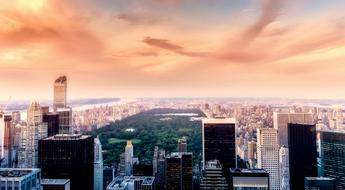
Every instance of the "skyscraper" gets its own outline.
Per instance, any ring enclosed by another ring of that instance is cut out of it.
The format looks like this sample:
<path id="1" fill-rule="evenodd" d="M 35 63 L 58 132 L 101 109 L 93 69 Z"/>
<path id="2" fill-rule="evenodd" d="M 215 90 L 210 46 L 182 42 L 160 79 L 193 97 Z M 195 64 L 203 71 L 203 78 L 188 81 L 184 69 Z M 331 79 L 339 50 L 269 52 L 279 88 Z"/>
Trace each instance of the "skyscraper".
<path id="1" fill-rule="evenodd" d="M 192 190 L 193 186 L 193 182 L 192 165 L 193 167 L 192 160 L 193 160 L 192 153 L 184 153 L 174 152 L 176 153 L 172 153 L 166 157 L 166 189 L 171 190 Z"/>
<path id="2" fill-rule="evenodd" d="M 27 169 L 9 168 L 0 168 L 0 186 L 2 190 L 13 190 L 11 189 L 18 190 L 41 190 L 41 180 L 40 169 L 33 169 L 35 168 L 30 169 L 26 168 Z"/>
<path id="3" fill-rule="evenodd" d="M 280 149 L 279 156 L 280 168 L 280 172 L 281 190 L 290 190 L 290 185 L 289 162 L 289 149 L 285 147 L 281 147 Z"/>
<path id="4" fill-rule="evenodd" d="M 53 136 L 57 134 L 59 134 L 59 115 L 60 114 L 52 112 L 54 113 L 48 112 L 50 113 L 44 113 L 43 116 L 43 122 L 46 123 L 47 123 L 48 133 L 48 137 Z"/>
<path id="5" fill-rule="evenodd" d="M 54 110 L 57 110 L 57 108 L 63 108 L 67 106 L 67 77 L 65 76 L 61 76 L 57 78 L 54 83 Z"/>
<path id="6" fill-rule="evenodd" d="M 64 107 L 66 108 L 59 108 L 55 111 L 58 113 L 59 117 L 59 134 L 70 134 L 72 131 L 73 116 L 72 115 L 72 108 L 68 107 Z"/>
<path id="7" fill-rule="evenodd" d="M 345 189 L 345 132 L 333 131 L 320 131 L 321 147 L 321 170 L 322 176 L 326 177 L 335 178 L 336 182 L 337 190 Z"/>
<path id="8" fill-rule="evenodd" d="M 305 190 L 336 190 L 336 181 L 334 178 L 316 177 L 306 177 L 305 180 Z"/>
<path id="9" fill-rule="evenodd" d="M 94 190 L 102 190 L 103 188 L 103 161 L 102 150 L 102 146 L 100 141 L 99 138 L 95 138 L 94 141 L 94 151 L 95 155 L 94 164 Z"/>
<path id="10" fill-rule="evenodd" d="M 0 113 L 0 143 L 1 159 L 3 159 L 1 163 L 1 166 L 4 167 L 12 167 L 12 161 L 13 163 L 12 154 L 14 138 L 14 127 L 12 121 L 12 115 L 10 114 L 5 114 L 1 112 Z"/>
<path id="11" fill-rule="evenodd" d="M 292 190 L 303 189 L 304 187 L 304 177 L 317 177 L 317 160 L 316 137 L 316 125 L 300 124 L 294 124 L 288 123 L 288 135 L 289 161 L 290 183 L 290 187 Z"/>
<path id="12" fill-rule="evenodd" d="M 39 103 L 35 101 L 31 103 L 27 112 L 27 125 L 23 127 L 22 131 L 21 140 L 21 144 L 19 156 L 19 166 L 22 167 L 29 168 L 33 168 L 37 167 L 38 155 L 38 141 L 43 138 L 47 137 L 47 125 L 46 123 L 42 123 L 42 115 L 41 108 Z"/>
<path id="13" fill-rule="evenodd" d="M 178 152 L 187 152 L 187 138 L 185 137 L 180 138 L 182 139 L 178 139 Z"/>
<path id="14" fill-rule="evenodd" d="M 236 168 L 236 157 L 235 134 L 235 129 L 236 123 L 235 119 L 216 118 L 218 119 L 202 119 L 202 148 L 203 146 L 202 153 L 203 169 L 205 169 L 204 164 L 208 161 L 215 160 L 219 160 L 223 170 L 223 172 L 227 179 L 229 179 L 229 168 Z"/>
<path id="15" fill-rule="evenodd" d="M 313 115 L 310 113 L 279 113 L 275 112 L 273 116 L 273 120 L 274 128 L 278 130 L 278 141 L 281 146 L 283 146 L 288 147 L 288 143 L 287 128 L 288 123 L 300 123 L 313 124 Z"/>
<path id="16" fill-rule="evenodd" d="M 225 176 L 224 176 L 222 167 L 219 161 L 217 160 L 210 160 L 212 161 L 207 161 L 204 165 L 204 170 L 203 168 L 200 184 L 200 189 L 203 190 L 209 190 L 213 189 L 222 190 L 228 190 L 229 187 L 226 180 Z"/>
<path id="17" fill-rule="evenodd" d="M 125 174 L 128 176 L 132 175 L 133 169 L 132 171 L 133 167 L 133 162 L 132 160 L 134 156 L 132 141 L 128 140 L 127 143 L 126 147 L 125 148 Z"/>
<path id="18" fill-rule="evenodd" d="M 95 146 L 94 143 L 94 139 L 92 136 L 82 135 L 65 135 L 60 134 L 54 136 L 43 139 L 39 141 L 39 160 L 38 165 L 42 172 L 42 178 L 61 179 L 70 179 L 71 189 L 94 190 L 94 171 L 95 155 L 94 150 Z"/>
<path id="19" fill-rule="evenodd" d="M 280 186 L 279 153 L 278 136 L 278 132 L 276 129 L 270 128 L 258 128 L 257 131 L 257 150 L 258 168 L 263 169 L 265 169 L 269 174 L 270 189 L 273 190 L 280 190 Z"/>

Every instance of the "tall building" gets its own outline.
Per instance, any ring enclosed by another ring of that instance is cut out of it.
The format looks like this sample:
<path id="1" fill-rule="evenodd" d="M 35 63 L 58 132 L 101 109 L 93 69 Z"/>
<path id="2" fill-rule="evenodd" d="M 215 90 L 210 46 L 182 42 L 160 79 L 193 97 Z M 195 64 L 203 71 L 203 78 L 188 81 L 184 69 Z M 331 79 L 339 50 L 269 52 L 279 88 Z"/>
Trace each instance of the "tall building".
<path id="1" fill-rule="evenodd" d="M 59 108 L 55 111 L 58 113 L 59 117 L 59 134 L 70 134 L 72 131 L 73 118 L 72 113 L 72 108 L 68 107 L 64 107 L 66 108 Z"/>
<path id="2" fill-rule="evenodd" d="M 289 149 L 285 147 L 281 147 L 280 149 L 279 156 L 280 172 L 281 190 L 290 190 L 290 185 L 289 162 Z"/>
<path id="3" fill-rule="evenodd" d="M 161 152 L 163 153 L 159 154 L 159 157 L 157 161 L 157 167 L 156 180 L 157 190 L 165 190 L 166 188 L 166 163 L 165 152 Z"/>
<path id="4" fill-rule="evenodd" d="M 106 190 L 106 188 L 115 178 L 116 170 L 117 168 L 113 165 L 111 166 L 105 166 L 103 169 L 103 190 Z"/>
<path id="5" fill-rule="evenodd" d="M 229 180 L 229 168 L 236 168 L 236 160 L 235 131 L 236 121 L 233 119 L 218 118 L 216 119 L 203 119 L 202 122 L 202 158 L 203 163 L 213 160 L 219 160 L 223 170 L 224 175 L 226 176 L 227 180 Z M 203 169 L 205 169 L 204 166 L 203 164 Z"/>
<path id="6" fill-rule="evenodd" d="M 35 101 L 31 103 L 27 112 L 27 125 L 23 127 L 22 131 L 21 132 L 21 140 L 19 158 L 18 157 L 19 162 L 19 166 L 23 168 L 35 168 L 37 167 L 38 157 L 38 142 L 39 140 L 47 137 L 47 125 L 46 123 L 42 123 L 42 115 L 41 108 L 39 103 Z"/>
<path id="7" fill-rule="evenodd" d="M 166 189 L 169 190 L 190 190 L 193 188 L 192 185 L 193 184 L 192 163 L 193 158 L 192 157 L 192 153 L 172 153 L 166 157 Z"/>
<path id="8" fill-rule="evenodd" d="M 128 176 L 132 175 L 133 171 L 133 162 L 134 152 L 133 148 L 132 141 L 128 140 L 130 141 L 127 141 L 127 144 L 125 148 L 125 174 Z"/>
<path id="9" fill-rule="evenodd" d="M 187 152 L 187 138 L 185 137 L 180 138 L 182 139 L 178 139 L 178 152 Z"/>
<path id="10" fill-rule="evenodd" d="M 298 123 L 313 124 L 313 115 L 310 113 L 279 113 L 275 112 L 273 116 L 273 120 L 274 128 L 278 130 L 278 135 L 279 144 L 282 146 L 288 147 L 288 143 L 287 128 L 288 123 Z"/>
<path id="11" fill-rule="evenodd" d="M 61 76 L 57 78 L 54 83 L 54 100 L 53 107 L 54 105 L 54 110 L 57 110 L 57 108 L 65 108 L 67 105 L 67 77 L 65 76 Z"/>
<path id="12" fill-rule="evenodd" d="M 336 181 L 334 178 L 316 177 L 306 177 L 305 180 L 305 190 L 336 190 Z"/>
<path id="13" fill-rule="evenodd" d="M 212 160 L 206 162 L 203 169 L 200 184 L 200 189 L 203 190 L 209 190 L 213 189 L 222 190 L 228 190 L 229 188 L 228 184 L 224 175 L 222 167 L 219 161 L 217 160 Z"/>
<path id="14" fill-rule="evenodd" d="M 102 190 L 103 188 L 103 161 L 102 150 L 102 146 L 100 141 L 99 138 L 95 138 L 94 141 L 94 151 L 95 155 L 94 164 L 94 190 Z"/>
<path id="15" fill-rule="evenodd" d="M 337 190 L 345 189 L 345 132 L 331 131 L 320 131 L 321 149 L 321 170 L 322 176 L 336 179 Z"/>
<path id="16" fill-rule="evenodd" d="M 230 190 L 242 190 L 246 189 L 255 190 L 269 190 L 269 173 L 266 171 L 262 169 L 247 169 L 231 168 L 230 171 Z"/>
<path id="17" fill-rule="evenodd" d="M 300 189 L 304 189 L 304 177 L 316 177 L 318 173 L 317 172 L 317 160 L 316 137 L 316 126 L 307 124 L 294 124 L 288 123 L 288 136 L 289 158 L 290 185 L 291 190 Z"/>
<path id="18" fill-rule="evenodd" d="M 39 157 L 38 166 L 42 169 L 42 178 L 59 179 L 70 179 L 71 189 L 94 190 L 94 165 L 95 161 L 94 144 L 94 139 L 92 136 L 82 135 L 64 135 L 61 134 L 43 139 L 39 141 Z"/>
<path id="19" fill-rule="evenodd" d="M 32 169 L 26 168 L 28 169 L 8 168 L 0 168 L 0 189 L 3 190 L 41 190 L 41 180 L 40 169 Z"/>
<path id="20" fill-rule="evenodd" d="M 48 133 L 48 137 L 53 136 L 57 134 L 59 134 L 59 114 L 57 113 L 52 112 L 48 112 L 43 114 L 43 122 L 46 123 L 47 123 Z"/>
<path id="21" fill-rule="evenodd" d="M 279 153 L 278 136 L 278 132 L 276 129 L 270 128 L 258 128 L 257 131 L 257 150 L 258 168 L 263 169 L 265 169 L 269 174 L 270 190 L 280 190 L 280 178 Z"/>
<path id="22" fill-rule="evenodd" d="M 256 159 L 257 146 L 256 142 L 252 141 L 249 141 L 247 147 L 248 145 L 248 159 L 254 160 L 255 159 Z"/>
<path id="23" fill-rule="evenodd" d="M 10 114 L 5 114 L 1 112 L 0 113 L 0 142 L 1 160 L 2 158 L 1 165 L 3 167 L 12 167 L 13 163 L 13 156 L 12 158 L 13 152 L 14 132 L 14 127 L 12 121 L 12 115 Z"/>

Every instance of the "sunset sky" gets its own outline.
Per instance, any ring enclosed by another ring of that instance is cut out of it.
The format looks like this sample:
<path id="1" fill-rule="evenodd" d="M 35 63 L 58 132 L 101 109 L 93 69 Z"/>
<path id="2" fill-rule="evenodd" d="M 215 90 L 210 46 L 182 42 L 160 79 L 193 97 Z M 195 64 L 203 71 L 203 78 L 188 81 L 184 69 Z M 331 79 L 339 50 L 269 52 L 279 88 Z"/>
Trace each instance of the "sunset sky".
<path id="1" fill-rule="evenodd" d="M 68 76 L 68 98 L 107 97 L 282 97 L 325 98 L 345 98 L 345 0 L 339 0 L 72 0 L 0 0 L 0 99 L 7 99 L 10 95 L 14 99 L 53 99 L 53 80 L 63 74 Z"/>

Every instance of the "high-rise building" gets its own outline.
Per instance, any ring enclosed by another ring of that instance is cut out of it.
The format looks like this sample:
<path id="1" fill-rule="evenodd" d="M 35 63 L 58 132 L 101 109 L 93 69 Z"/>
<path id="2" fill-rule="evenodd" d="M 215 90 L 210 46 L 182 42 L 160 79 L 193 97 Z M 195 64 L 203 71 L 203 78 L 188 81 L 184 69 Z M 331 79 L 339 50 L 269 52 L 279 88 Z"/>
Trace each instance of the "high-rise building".
<path id="1" fill-rule="evenodd" d="M 249 141 L 247 147 L 248 145 L 248 159 L 254 160 L 255 159 L 256 159 L 257 146 L 256 142 L 252 141 Z"/>
<path id="2" fill-rule="evenodd" d="M 13 152 L 14 132 L 14 129 L 12 121 L 12 115 L 10 114 L 5 114 L 1 112 L 0 113 L 0 142 L 1 160 L 2 158 L 1 165 L 3 167 L 12 167 L 13 163 L 13 156 L 12 158 Z"/>
<path id="3" fill-rule="evenodd" d="M 316 177 L 306 177 L 305 180 L 305 190 L 336 190 L 336 181 L 334 178 Z"/>
<path id="4" fill-rule="evenodd" d="M 115 165 L 111 165 L 113 166 L 105 166 L 103 169 L 103 190 L 106 190 L 106 187 L 115 179 L 116 171 L 117 167 L 116 169 Z"/>
<path id="5" fill-rule="evenodd" d="M 61 134 L 43 139 L 39 141 L 39 157 L 38 166 L 42 169 L 42 178 L 61 179 L 70 179 L 71 189 L 94 190 L 94 165 L 95 161 L 94 144 L 94 139 L 92 136 L 82 135 L 72 135 Z"/>
<path id="6" fill-rule="evenodd" d="M 203 190 L 209 190 L 213 189 L 222 190 L 228 190 L 229 188 L 228 184 L 224 175 L 222 167 L 219 161 L 217 160 L 210 160 L 212 161 L 207 161 L 204 165 L 204 170 L 203 168 L 200 184 L 200 189 Z"/>
<path id="7" fill-rule="evenodd" d="M 288 143 L 287 128 L 288 123 L 298 123 L 313 124 L 313 115 L 310 113 L 279 113 L 275 112 L 273 116 L 273 120 L 274 128 L 278 130 L 278 135 L 279 144 L 282 146 L 288 147 Z"/>
<path id="8" fill-rule="evenodd" d="M 28 169 L 8 168 L 0 168 L 0 189 L 3 190 L 41 190 L 41 180 L 40 169 Z"/>
<path id="9" fill-rule="evenodd" d="M 47 123 L 48 133 L 48 137 L 53 136 L 57 134 L 59 134 L 59 114 L 57 113 L 52 112 L 48 112 L 43 114 L 43 122 L 46 123 Z"/>
<path id="10" fill-rule="evenodd" d="M 180 138 L 182 139 L 178 139 L 178 152 L 187 152 L 187 138 L 185 137 Z"/>
<path id="11" fill-rule="evenodd" d="M 35 101 L 31 103 L 27 112 L 27 125 L 22 128 L 21 133 L 21 139 L 19 156 L 18 160 L 19 162 L 19 166 L 23 168 L 35 168 L 37 167 L 38 157 L 38 142 L 39 140 L 47 137 L 47 125 L 46 123 L 42 123 L 42 116 L 41 107 L 39 103 Z"/>
<path id="12" fill-rule="evenodd" d="M 54 110 L 57 110 L 57 108 L 65 108 L 67 105 L 67 77 L 65 76 L 61 76 L 57 78 L 54 83 L 54 102 L 53 107 L 54 105 Z"/>
<path id="13" fill-rule="evenodd" d="M 337 190 L 345 189 L 345 132 L 333 131 L 320 131 L 321 149 L 321 172 L 322 176 L 336 179 Z"/>
<path id="14" fill-rule="evenodd" d="M 102 146 L 100 141 L 99 138 L 95 138 L 94 141 L 94 151 L 95 155 L 94 164 L 94 190 L 102 190 L 103 188 L 103 161 L 102 150 Z"/>
<path id="15" fill-rule="evenodd" d="M 193 158 L 192 157 L 192 153 L 172 153 L 166 157 L 166 189 L 169 190 L 190 190 L 192 189 L 193 179 L 192 162 Z"/>
<path id="16" fill-rule="evenodd" d="M 70 134 L 72 131 L 72 125 L 73 121 L 72 112 L 72 108 L 68 107 L 64 107 L 66 108 L 58 108 L 56 112 L 58 113 L 59 117 L 59 134 Z"/>
<path id="17" fill-rule="evenodd" d="M 236 123 L 235 119 L 218 118 L 216 119 L 203 119 L 202 122 L 202 158 L 203 163 L 213 160 L 218 160 L 222 166 L 223 172 L 228 181 L 229 179 L 229 168 L 236 168 L 236 158 L 235 133 L 235 129 Z M 205 169 L 204 166 L 203 164 L 203 169 Z"/>
<path id="18" fill-rule="evenodd" d="M 132 141 L 128 140 L 127 143 L 126 147 L 125 148 L 125 173 L 128 177 L 129 176 L 133 174 L 133 159 L 134 155 Z"/>
<path id="19" fill-rule="evenodd" d="M 269 190 L 269 173 L 266 171 L 262 169 L 247 169 L 231 168 L 230 171 L 230 190 L 242 190 L 246 189 L 255 190 Z"/>
<path id="20" fill-rule="evenodd" d="M 303 189 L 304 187 L 304 177 L 316 177 L 318 173 L 317 172 L 317 160 L 316 137 L 316 126 L 307 124 L 294 124 L 288 123 L 288 135 L 289 161 L 290 187 L 292 190 Z"/>
<path id="21" fill-rule="evenodd" d="M 278 136 L 278 132 L 276 129 L 270 128 L 258 128 L 257 131 L 257 150 L 258 168 L 263 169 L 264 169 L 269 173 L 269 177 L 270 189 L 273 190 L 280 190 L 280 178 L 279 153 Z"/>
<path id="22" fill-rule="evenodd" d="M 163 151 L 160 155 L 159 153 L 159 157 L 157 161 L 157 169 L 156 178 L 157 190 L 165 190 L 166 188 L 166 163 L 165 152 Z"/>
<path id="23" fill-rule="evenodd" d="M 280 168 L 280 172 L 281 190 L 290 190 L 290 180 L 289 175 L 290 177 L 289 170 L 289 149 L 285 147 L 281 147 L 280 149 L 279 156 Z"/>

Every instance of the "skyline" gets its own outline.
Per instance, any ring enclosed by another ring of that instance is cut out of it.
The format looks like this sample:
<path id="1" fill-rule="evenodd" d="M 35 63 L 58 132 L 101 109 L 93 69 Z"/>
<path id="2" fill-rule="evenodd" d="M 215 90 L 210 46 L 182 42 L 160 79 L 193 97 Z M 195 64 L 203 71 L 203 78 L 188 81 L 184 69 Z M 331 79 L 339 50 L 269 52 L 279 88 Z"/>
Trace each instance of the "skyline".
<path id="1" fill-rule="evenodd" d="M 340 90 L 345 79 L 345 31 L 345 14 L 342 10 L 345 6 L 345 2 L 341 0 L 304 0 L 300 1 L 274 0 L 219 0 L 215 2 L 208 0 L 151 0 L 107 1 L 78 0 L 73 2 L 52 0 L 22 0 L 10 1 L 0 0 L 0 86 L 2 86 L 0 100 L 7 100 L 10 96 L 14 99 L 53 99 L 53 82 L 59 75 L 68 75 L 68 99 L 99 97 L 267 97 L 325 99 L 345 99 L 345 91 Z"/>

